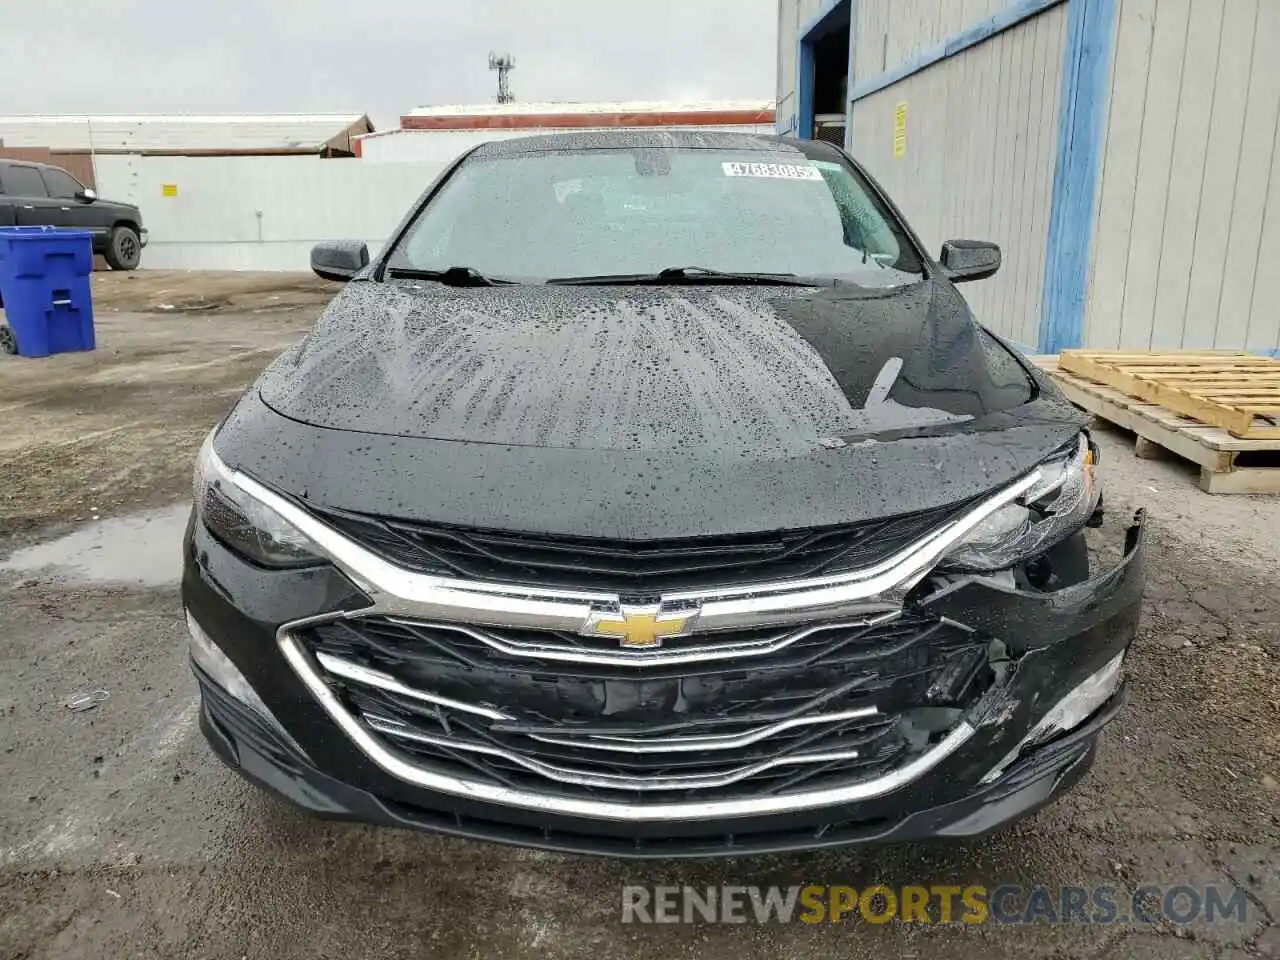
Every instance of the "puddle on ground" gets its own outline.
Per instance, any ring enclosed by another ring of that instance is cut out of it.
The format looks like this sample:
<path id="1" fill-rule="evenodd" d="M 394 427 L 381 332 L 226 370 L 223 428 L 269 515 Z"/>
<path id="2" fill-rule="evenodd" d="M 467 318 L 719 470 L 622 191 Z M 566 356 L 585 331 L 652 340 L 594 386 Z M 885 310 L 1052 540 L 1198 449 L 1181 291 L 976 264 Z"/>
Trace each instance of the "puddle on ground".
<path id="1" fill-rule="evenodd" d="M 40 574 L 71 583 L 106 583 L 163 586 L 178 582 L 181 572 L 181 540 L 190 511 L 189 504 L 176 506 L 136 515 L 87 522 L 70 534 L 57 539 L 18 550 L 0 563 L 0 573 Z"/>

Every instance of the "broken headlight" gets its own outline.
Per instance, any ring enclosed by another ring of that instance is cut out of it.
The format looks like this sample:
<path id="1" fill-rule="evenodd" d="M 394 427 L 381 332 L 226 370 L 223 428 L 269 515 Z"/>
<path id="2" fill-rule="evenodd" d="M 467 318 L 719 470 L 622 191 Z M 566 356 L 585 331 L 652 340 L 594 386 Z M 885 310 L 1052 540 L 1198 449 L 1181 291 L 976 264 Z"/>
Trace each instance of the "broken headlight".
<path id="1" fill-rule="evenodd" d="M 1100 489 L 1095 476 L 1095 453 L 1084 433 L 1071 448 L 1040 464 L 1041 480 L 1017 500 L 997 510 L 978 524 L 942 562 L 945 569 L 978 572 L 1004 569 L 1037 556 L 1075 532 L 1090 520 L 1098 505 Z"/>
<path id="2" fill-rule="evenodd" d="M 250 560 L 264 566 L 281 568 L 311 565 L 322 560 L 314 543 L 271 508 L 252 497 L 235 483 L 231 472 L 214 451 L 212 431 L 204 442 L 197 459 L 194 478 L 194 498 L 197 511 L 205 526 L 223 543 Z"/>

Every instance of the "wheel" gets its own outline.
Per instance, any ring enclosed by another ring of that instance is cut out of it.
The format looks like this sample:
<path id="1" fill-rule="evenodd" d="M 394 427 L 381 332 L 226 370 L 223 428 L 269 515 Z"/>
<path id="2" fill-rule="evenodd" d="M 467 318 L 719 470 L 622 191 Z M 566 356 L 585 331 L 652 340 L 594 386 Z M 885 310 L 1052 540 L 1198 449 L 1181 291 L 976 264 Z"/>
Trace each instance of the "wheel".
<path id="1" fill-rule="evenodd" d="M 117 226 L 112 230 L 107 250 L 104 255 L 111 268 L 115 270 L 133 270 L 139 265 L 141 250 L 141 244 L 138 234 L 133 228 L 126 226 Z"/>
<path id="2" fill-rule="evenodd" d="M 11 328 L 0 324 L 0 351 L 8 354 L 15 355 L 19 352 L 16 338 Z"/>

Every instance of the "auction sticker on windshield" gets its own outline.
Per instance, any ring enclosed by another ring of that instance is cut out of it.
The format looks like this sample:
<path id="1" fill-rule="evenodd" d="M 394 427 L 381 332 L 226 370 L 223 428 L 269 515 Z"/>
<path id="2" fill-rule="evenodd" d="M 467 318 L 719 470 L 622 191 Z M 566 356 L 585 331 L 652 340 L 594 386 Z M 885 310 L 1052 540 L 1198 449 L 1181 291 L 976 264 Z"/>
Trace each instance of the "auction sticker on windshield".
<path id="1" fill-rule="evenodd" d="M 752 177 L 803 180 L 823 180 L 822 175 L 816 167 L 809 165 L 801 165 L 748 162 L 723 162 L 722 167 L 725 175 L 731 177 Z"/>

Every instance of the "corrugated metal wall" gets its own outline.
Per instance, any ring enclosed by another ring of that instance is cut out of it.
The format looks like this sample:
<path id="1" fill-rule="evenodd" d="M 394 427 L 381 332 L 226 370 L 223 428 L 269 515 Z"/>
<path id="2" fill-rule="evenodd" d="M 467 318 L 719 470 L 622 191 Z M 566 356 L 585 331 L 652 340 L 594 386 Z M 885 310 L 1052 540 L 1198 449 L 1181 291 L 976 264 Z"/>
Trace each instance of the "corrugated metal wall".
<path id="1" fill-rule="evenodd" d="M 914 53 L 944 41 L 968 27 L 1006 7 L 1012 0 L 859 0 L 855 8 L 857 18 L 853 59 L 859 81 L 874 76 L 901 63 Z"/>
<path id="2" fill-rule="evenodd" d="M 991 240 L 1001 245 L 1005 262 L 996 277 L 964 286 L 964 293 L 982 323 L 1022 344 L 1036 345 L 1041 314 L 1045 253 L 1058 142 L 1058 109 L 1067 9 L 1063 3 L 854 103 L 851 151 L 887 189 L 935 256 L 944 240 L 956 238 Z M 1006 0 L 860 0 L 854 58 L 857 83 L 898 66 L 913 53 L 932 46 L 1008 4 Z M 904 156 L 894 156 L 895 115 L 902 103 L 906 104 L 906 150 Z"/>
<path id="3" fill-rule="evenodd" d="M 1280 0 L 1120 0 L 1113 82 L 1086 317 L 1086 343 L 1096 347 L 1157 348 L 1180 346 L 1274 350 L 1280 347 L 1280 304 L 1266 282 L 1280 261 L 1280 150 L 1277 143 L 1277 118 L 1280 107 Z"/>
<path id="4" fill-rule="evenodd" d="M 101 195 L 139 205 L 151 239 L 143 257 L 144 268 L 295 270 L 308 270 L 310 247 L 318 241 L 339 239 L 363 239 L 375 253 L 416 199 L 443 169 L 444 163 L 368 164 L 356 159 L 324 160 L 314 157 L 243 157 L 219 158 L 100 156 L 97 161 Z M 171 185 L 177 193 L 166 197 L 164 186 Z"/>

